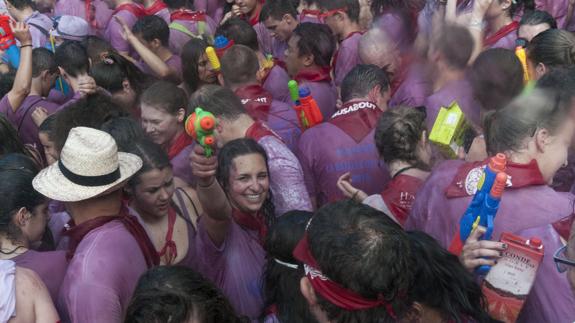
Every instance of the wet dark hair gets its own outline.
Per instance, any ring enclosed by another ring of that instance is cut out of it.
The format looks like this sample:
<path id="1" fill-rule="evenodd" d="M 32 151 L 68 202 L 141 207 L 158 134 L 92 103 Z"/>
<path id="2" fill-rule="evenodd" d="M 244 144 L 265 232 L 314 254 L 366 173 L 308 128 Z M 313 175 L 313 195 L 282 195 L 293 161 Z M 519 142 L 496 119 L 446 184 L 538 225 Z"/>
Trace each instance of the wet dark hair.
<path id="1" fill-rule="evenodd" d="M 528 12 L 534 10 L 535 8 L 534 0 L 511 0 L 510 2 L 510 6 L 508 12 L 508 16 L 512 18 L 516 15 L 515 14 L 521 10 Z M 500 3 L 505 0 L 499 0 Z"/>
<path id="2" fill-rule="evenodd" d="M 205 85 L 193 94 L 188 105 L 188 115 L 194 112 L 196 107 L 201 107 L 205 110 L 211 112 L 215 116 L 230 120 L 235 120 L 242 115 L 247 114 L 246 110 L 240 99 L 237 97 L 233 91 L 227 88 L 215 85 Z"/>
<path id="3" fill-rule="evenodd" d="M 137 20 L 132 29 L 133 33 L 141 36 L 145 41 L 150 42 L 156 39 L 160 40 L 162 46 L 167 47 L 169 46 L 169 42 L 170 30 L 166 21 L 158 16 L 154 15 L 145 16 Z"/>
<path id="4" fill-rule="evenodd" d="M 417 109 L 409 107 L 396 107 L 396 108 L 385 111 L 379 120 L 375 132 L 375 144 L 381 157 L 388 165 L 395 161 L 401 161 L 406 162 L 415 167 L 426 170 L 430 166 L 420 161 L 416 154 L 417 147 L 421 140 L 423 131 L 426 131 L 425 113 Z"/>
<path id="5" fill-rule="evenodd" d="M 208 45 L 203 39 L 192 38 L 183 46 L 181 51 L 182 69 L 183 80 L 190 92 L 190 94 L 194 93 L 202 84 L 199 77 L 198 68 L 198 63 L 201 57 L 203 56 Z"/>
<path id="6" fill-rule="evenodd" d="M 354 67 L 344 78 L 341 87 L 341 98 L 343 102 L 347 102 L 353 99 L 362 98 L 366 97 L 371 90 L 376 86 L 380 86 L 380 92 L 383 94 L 388 91 L 390 86 L 388 74 L 385 71 L 374 65 L 360 64 Z"/>
<path id="7" fill-rule="evenodd" d="M 91 69 L 91 75 L 99 86 L 113 94 L 124 89 L 123 84 L 124 80 L 128 80 L 132 89 L 133 89 L 138 96 L 156 79 L 144 73 L 134 64 L 115 51 L 111 51 L 101 54 L 102 59 L 93 65 Z"/>
<path id="8" fill-rule="evenodd" d="M 407 232 L 411 247 L 411 253 L 414 259 L 413 265 L 410 269 L 415 275 L 414 279 L 408 294 L 410 300 L 432 308 L 438 311 L 444 321 L 449 322 L 460 323 L 472 321 L 480 323 L 489 322 L 497 322 L 489 317 L 487 309 L 487 303 L 483 296 L 480 286 L 475 281 L 473 275 L 466 270 L 459 261 L 458 257 L 450 253 L 439 245 L 437 241 L 424 232 L 412 231 Z"/>
<path id="9" fill-rule="evenodd" d="M 329 27 L 323 24 L 307 23 L 301 23 L 295 28 L 292 36 L 298 36 L 299 38 L 297 45 L 300 56 L 312 54 L 314 57 L 314 63 L 321 67 L 325 67 L 330 66 L 331 60 L 336 48 L 336 43 L 333 35 Z"/>
<path id="10" fill-rule="evenodd" d="M 259 51 L 259 45 L 256 31 L 248 22 L 242 19 L 236 17 L 228 20 L 218 27 L 215 34 L 217 37 L 218 35 L 225 36 L 229 40 L 233 40 L 234 44 L 243 45 L 248 47 L 255 51 Z"/>
<path id="11" fill-rule="evenodd" d="M 555 29 L 549 29 L 535 36 L 528 45 L 527 50 L 527 56 L 535 65 L 542 63 L 549 69 L 569 66 L 575 64 L 575 37 L 572 33 L 565 30 Z"/>
<path id="12" fill-rule="evenodd" d="M 147 138 L 145 132 L 142 128 L 139 122 L 134 119 L 130 117 L 120 117 L 116 118 L 113 118 L 105 122 L 102 126 L 100 130 L 106 132 L 112 136 L 115 140 L 119 150 L 122 151 L 127 151 L 133 143 Z"/>
<path id="13" fill-rule="evenodd" d="M 9 72 L 0 74 L 0 96 L 5 96 L 12 89 L 15 79 L 16 74 L 16 70 L 10 66 L 9 67 Z"/>
<path id="14" fill-rule="evenodd" d="M 260 67 L 258 58 L 254 51 L 247 46 L 239 45 L 234 45 L 227 50 L 221 58 L 221 73 L 223 77 L 225 85 L 229 87 L 237 86 L 247 84 L 253 82 L 257 82 L 256 75 Z"/>
<path id="15" fill-rule="evenodd" d="M 297 9 L 294 5 L 293 0 L 276 0 L 272 1 L 266 1 L 263 6 L 260 12 L 259 21 L 263 22 L 270 17 L 275 20 L 282 20 L 283 16 L 287 14 L 291 15 L 294 19 L 298 19 L 298 14 Z"/>
<path id="16" fill-rule="evenodd" d="M 415 12 L 415 11 L 419 12 L 423 8 L 420 3 L 423 1 L 415 0 L 373 0 L 371 3 L 371 10 L 374 16 L 377 16 L 385 12 L 390 11 L 396 11 Z"/>
<path id="17" fill-rule="evenodd" d="M 139 280 L 127 310 L 125 323 L 155 323 L 160 322 L 185 323 L 192 317 L 198 317 L 203 323 L 233 323 L 246 322 L 237 316 L 229 302 L 223 295 L 220 290 L 194 270 L 183 266 L 159 266 L 149 270 L 142 275 Z"/>
<path id="18" fill-rule="evenodd" d="M 474 95 L 484 111 L 500 109 L 507 105 L 511 100 L 521 93 L 523 86 L 523 68 L 519 60 L 513 51 L 501 48 L 493 48 L 482 52 L 476 59 L 470 69 L 470 79 Z"/>
<path id="19" fill-rule="evenodd" d="M 307 223 L 313 215 L 313 212 L 303 211 L 289 211 L 278 218 L 276 222 L 270 229 L 267 236 L 264 247 L 267 253 L 267 258 L 263 276 L 264 282 L 264 291 L 267 307 L 277 306 L 277 316 L 280 322 L 285 323 L 297 323 L 301 322 L 312 323 L 317 321 L 310 312 L 307 302 L 301 293 L 300 288 L 300 280 L 305 275 L 302 264 L 293 257 L 293 251 L 295 247 L 304 234 Z M 298 269 L 290 268 L 277 262 L 276 259 L 289 264 L 299 265 Z"/>
<path id="20" fill-rule="evenodd" d="M 141 97 L 141 103 L 151 106 L 157 109 L 161 109 L 172 115 L 176 115 L 180 109 L 186 109 L 188 104 L 188 99 L 184 91 L 174 84 L 166 81 L 157 81 L 144 91 Z"/>
<path id="21" fill-rule="evenodd" d="M 553 134 L 569 117 L 569 113 L 571 109 L 571 100 L 563 97 L 560 92 L 546 89 L 539 89 L 537 88 L 528 94 L 521 95 L 504 108 L 496 111 L 491 111 L 486 114 L 484 123 L 485 139 L 488 153 L 491 155 L 501 152 L 512 151 L 517 151 L 523 148 L 525 138 L 532 137 L 539 128 L 544 128 Z"/>
<path id="22" fill-rule="evenodd" d="M 268 157 L 264 148 L 251 138 L 240 138 L 228 142 L 224 146 L 218 153 L 218 167 L 216 177 L 225 192 L 228 193 L 230 188 L 230 173 L 233 166 L 234 159 L 241 156 L 252 154 L 259 154 L 264 160 L 268 173 L 268 179 L 270 176 L 268 162 Z M 267 227 L 271 227 L 275 222 L 275 208 L 272 201 L 271 189 L 268 189 L 267 197 L 261 209 L 266 221 Z"/>
<path id="23" fill-rule="evenodd" d="M 187 8 L 193 8 L 193 1 L 183 0 L 165 0 L 164 3 L 171 9 L 179 9 L 184 7 Z"/>
<path id="24" fill-rule="evenodd" d="M 30 154 L 28 150 L 25 146 L 21 141 L 16 130 L 3 114 L 0 114 L 0 157 L 6 154 L 13 153 L 17 153 L 26 155 Z"/>
<path id="25" fill-rule="evenodd" d="M 42 72 L 47 70 L 49 73 L 53 74 L 58 71 L 57 67 L 58 67 L 55 60 L 54 55 L 51 51 L 45 48 L 34 48 L 32 55 L 32 77 L 38 77 Z"/>
<path id="26" fill-rule="evenodd" d="M 536 84 L 537 88 L 559 91 L 562 96 L 564 100 L 571 100 L 575 95 L 575 66 L 570 66 L 563 68 L 557 68 L 552 70 L 544 75 L 538 80 Z"/>
<path id="27" fill-rule="evenodd" d="M 340 9 L 345 9 L 346 14 L 352 22 L 359 22 L 360 9 L 359 0 L 319 0 L 318 4 L 320 8 L 326 11 Z"/>
<path id="28" fill-rule="evenodd" d="M 33 1 L 31 0 L 8 0 L 6 1 L 13 5 L 16 9 L 21 10 L 27 8 L 35 8 L 35 5 Z"/>
<path id="29" fill-rule="evenodd" d="M 13 218 L 20 208 L 25 208 L 31 212 L 39 205 L 47 199 L 32 187 L 32 181 L 39 170 L 33 160 L 26 155 L 18 154 L 3 155 L 0 159 L 0 192 L 0 204 L 3 206 L 0 209 L 0 234 L 4 234 L 14 243 L 18 241 L 21 237 L 22 232 L 13 222 Z M 11 254 L 20 248 L 18 247 L 14 250 L 3 252 L 0 247 L 0 253 L 5 254 Z"/>
<path id="30" fill-rule="evenodd" d="M 156 144 L 149 139 L 145 138 L 138 139 L 130 145 L 121 147 L 121 151 L 134 154 L 141 158 L 143 162 L 142 169 L 141 167 L 128 182 L 128 186 L 134 187 L 140 183 L 140 176 L 145 173 L 152 170 L 157 169 L 161 170 L 167 167 L 172 168 L 168 154 L 164 151 L 160 145 Z"/>
<path id="31" fill-rule="evenodd" d="M 92 64 L 96 64 L 102 60 L 104 54 L 111 51 L 115 51 L 111 44 L 105 40 L 96 36 L 90 35 L 83 39 L 81 43 L 85 47 Z"/>
<path id="32" fill-rule="evenodd" d="M 89 72 L 90 64 L 87 52 L 84 46 L 80 42 L 76 41 L 67 40 L 56 48 L 55 57 L 56 64 L 60 67 L 69 75 L 73 77 L 76 77 L 81 74 Z"/>
<path id="33" fill-rule="evenodd" d="M 99 129 L 107 121 L 119 117 L 128 115 L 123 109 L 111 101 L 111 98 L 102 94 L 93 94 L 85 97 L 79 100 L 57 113 L 54 130 L 54 139 L 55 149 L 60 153 L 68 136 L 69 131 L 73 128 L 81 126 Z"/>
<path id="34" fill-rule="evenodd" d="M 316 212 L 307 229 L 310 250 L 323 274 L 341 286 L 368 299 L 377 299 L 381 296 L 389 303 L 397 317 L 402 317 L 409 308 L 404 296 L 412 282 L 412 269 L 413 264 L 408 237 L 401 227 L 382 212 L 363 204 L 348 199 L 325 205 Z M 364 310 L 348 311 L 330 303 L 317 292 L 318 303 L 331 322 L 396 322 L 395 318 L 388 311 L 385 305 Z"/>
<path id="35" fill-rule="evenodd" d="M 56 117 L 57 113 L 52 113 L 54 114 L 51 114 L 42 122 L 38 128 L 38 132 L 47 134 L 48 138 L 52 141 L 53 141 L 53 133 L 55 125 Z"/>
<path id="36" fill-rule="evenodd" d="M 433 42 L 433 48 L 444 56 L 447 64 L 457 69 L 465 69 L 472 54 L 474 43 L 471 33 L 467 28 L 455 25 L 445 25 L 437 36 Z"/>
<path id="37" fill-rule="evenodd" d="M 534 10 L 525 12 L 520 21 L 519 25 L 529 25 L 548 24 L 551 29 L 557 29 L 557 24 L 555 19 L 552 15 L 545 11 L 541 10 Z"/>

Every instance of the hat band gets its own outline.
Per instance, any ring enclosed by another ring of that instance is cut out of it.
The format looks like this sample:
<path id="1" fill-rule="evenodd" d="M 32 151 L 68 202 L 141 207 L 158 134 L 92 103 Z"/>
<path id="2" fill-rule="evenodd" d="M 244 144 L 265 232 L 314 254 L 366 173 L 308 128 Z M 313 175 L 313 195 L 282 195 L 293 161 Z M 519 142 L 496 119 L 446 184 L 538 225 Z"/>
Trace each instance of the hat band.
<path id="1" fill-rule="evenodd" d="M 108 185 L 113 183 L 120 179 L 121 175 L 119 167 L 114 171 L 108 174 L 96 176 L 88 176 L 80 175 L 76 174 L 71 171 L 59 160 L 58 162 L 58 166 L 64 177 L 73 183 L 78 185 L 91 187 Z"/>

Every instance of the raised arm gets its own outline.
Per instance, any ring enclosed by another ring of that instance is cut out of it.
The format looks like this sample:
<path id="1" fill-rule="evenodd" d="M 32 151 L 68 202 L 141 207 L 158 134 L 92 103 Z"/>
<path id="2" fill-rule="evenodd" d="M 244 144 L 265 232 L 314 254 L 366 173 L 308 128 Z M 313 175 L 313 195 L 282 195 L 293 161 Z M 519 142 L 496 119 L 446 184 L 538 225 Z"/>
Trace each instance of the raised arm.
<path id="1" fill-rule="evenodd" d="M 190 157 L 193 174 L 197 179 L 197 195 L 206 217 L 205 222 L 208 233 L 213 242 L 218 246 L 224 242 L 229 230 L 231 219 L 232 208 L 224 191 L 216 179 L 217 163 L 217 159 L 215 156 L 207 157 L 204 154 L 204 148 L 200 145 L 195 145 Z"/>
<path id="2" fill-rule="evenodd" d="M 11 27 L 15 37 L 20 43 L 20 64 L 17 70 L 12 89 L 7 94 L 9 103 L 14 113 L 16 112 L 24 100 L 29 94 L 31 90 L 32 74 L 32 53 L 33 49 L 32 44 L 32 39 L 28 25 L 21 22 L 11 22 Z"/>

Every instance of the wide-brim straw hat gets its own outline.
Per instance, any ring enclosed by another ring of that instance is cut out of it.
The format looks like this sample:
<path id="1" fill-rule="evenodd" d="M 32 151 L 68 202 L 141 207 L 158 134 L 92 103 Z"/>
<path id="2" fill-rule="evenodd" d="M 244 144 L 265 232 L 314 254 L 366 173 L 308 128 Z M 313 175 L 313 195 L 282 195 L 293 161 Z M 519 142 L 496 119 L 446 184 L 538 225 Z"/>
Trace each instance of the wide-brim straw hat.
<path id="1" fill-rule="evenodd" d="M 118 152 L 116 143 L 110 135 L 100 130 L 84 127 L 76 127 L 71 130 L 61 152 L 59 161 L 41 171 L 33 180 L 33 186 L 38 192 L 51 199 L 64 202 L 74 202 L 81 201 L 96 197 L 113 189 L 126 181 L 136 173 L 142 166 L 142 161 L 138 156 L 127 153 Z"/>

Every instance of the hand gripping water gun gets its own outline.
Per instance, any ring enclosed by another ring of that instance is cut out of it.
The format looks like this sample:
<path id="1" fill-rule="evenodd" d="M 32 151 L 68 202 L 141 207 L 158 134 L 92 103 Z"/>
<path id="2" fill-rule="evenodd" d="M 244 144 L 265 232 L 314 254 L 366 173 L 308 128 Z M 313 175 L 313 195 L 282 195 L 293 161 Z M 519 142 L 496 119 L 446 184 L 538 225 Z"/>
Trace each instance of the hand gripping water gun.
<path id="1" fill-rule="evenodd" d="M 221 65 L 218 57 L 213 47 L 210 46 L 206 48 L 205 52 L 212 67 L 215 71 L 219 71 L 221 67 Z"/>
<path id="2" fill-rule="evenodd" d="M 216 124 L 216 120 L 213 114 L 198 107 L 194 111 L 187 119 L 185 123 L 185 131 L 204 148 L 206 157 L 211 157 L 213 153 L 213 147 L 215 143 L 214 131 Z"/>
<path id="3" fill-rule="evenodd" d="M 517 57 L 521 63 L 523 69 L 524 75 L 524 84 L 527 84 L 530 80 L 529 72 L 527 66 L 527 62 L 526 53 L 524 48 L 520 46 L 516 47 L 515 53 Z"/>
<path id="4" fill-rule="evenodd" d="M 298 83 L 294 80 L 289 80 L 288 85 L 291 98 L 295 105 L 295 108 L 302 130 L 310 128 L 322 122 L 323 120 L 323 116 L 316 102 L 311 95 L 310 90 L 306 87 L 298 88 Z"/>
<path id="5" fill-rule="evenodd" d="M 506 157 L 502 154 L 498 154 L 492 157 L 487 165 L 479 182 L 477 190 L 470 204 L 460 220 L 459 228 L 449 247 L 449 251 L 454 254 L 459 255 L 463 248 L 464 243 L 476 227 L 480 225 L 486 227 L 486 232 L 481 239 L 490 239 L 493 231 L 493 224 L 501 196 L 507 181 L 507 176 L 504 172 L 506 164 Z M 488 266 L 482 266 L 477 271 L 485 273 L 489 270 Z"/>
<path id="6" fill-rule="evenodd" d="M 12 30 L 10 26 L 11 18 L 6 15 L 0 15 L 0 49 L 5 52 L 3 60 L 7 62 L 15 68 L 18 68 L 20 59 L 20 54 L 19 49 L 16 44 L 16 41 L 13 34 Z"/>

